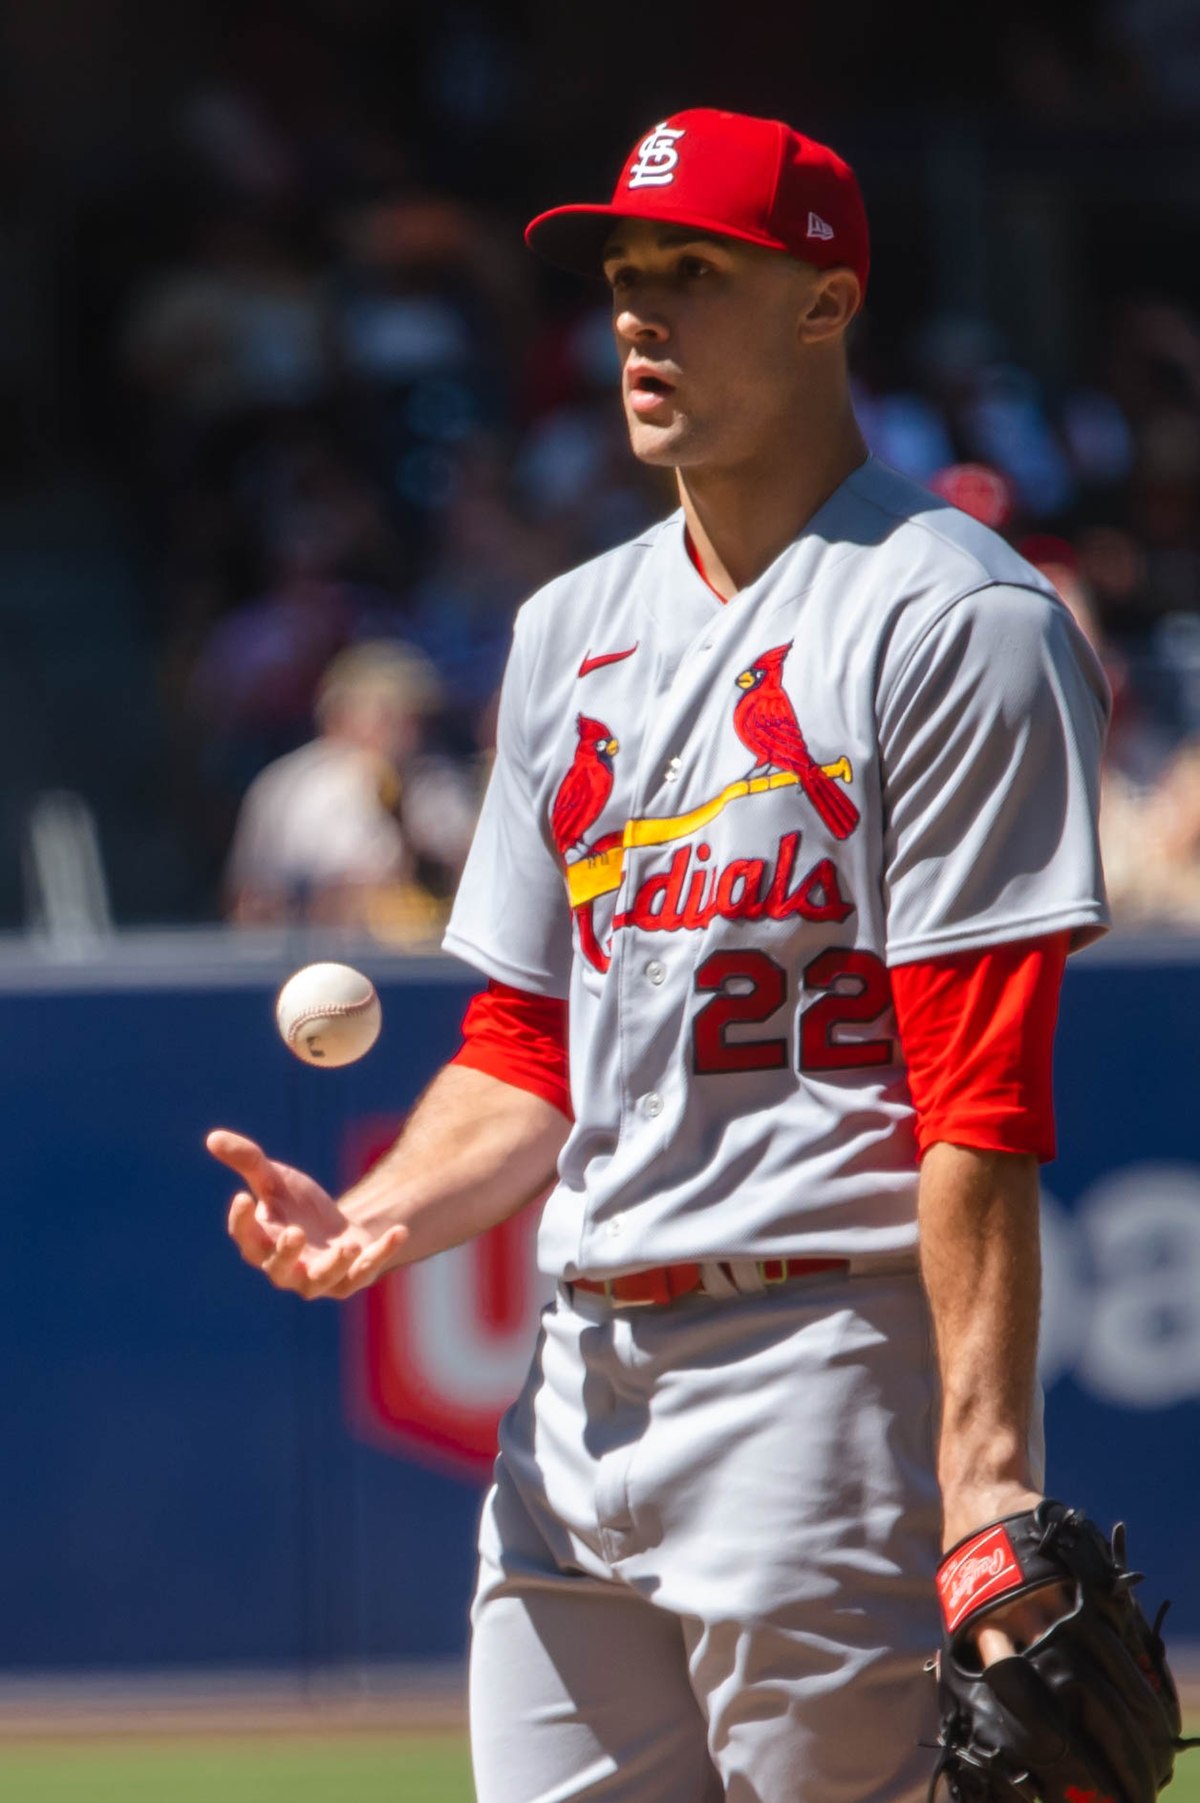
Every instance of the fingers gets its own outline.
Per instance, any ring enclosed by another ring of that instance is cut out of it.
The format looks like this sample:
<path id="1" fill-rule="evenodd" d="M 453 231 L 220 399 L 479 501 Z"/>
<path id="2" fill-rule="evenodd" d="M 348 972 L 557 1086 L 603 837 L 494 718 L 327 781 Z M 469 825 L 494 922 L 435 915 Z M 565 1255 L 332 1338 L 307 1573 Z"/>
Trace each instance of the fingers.
<path id="1" fill-rule="evenodd" d="M 408 1229 L 397 1225 L 365 1248 L 358 1237 L 344 1236 L 319 1250 L 312 1247 L 301 1229 L 293 1226 L 280 1229 L 264 1254 L 256 1245 L 251 1259 L 277 1288 L 288 1290 L 310 1301 L 326 1297 L 343 1300 L 371 1284 L 388 1269 L 408 1235 Z M 255 1221 L 258 1232 L 267 1232 Z"/>
<path id="2" fill-rule="evenodd" d="M 227 1223 L 229 1233 L 246 1262 L 260 1268 L 273 1249 L 276 1237 L 264 1219 L 260 1218 L 254 1196 L 242 1190 L 234 1196 L 229 1209 Z"/>
<path id="3" fill-rule="evenodd" d="M 359 1242 L 345 1239 L 310 1257 L 306 1262 L 306 1272 L 314 1294 L 336 1293 L 337 1286 L 343 1281 L 361 1254 L 362 1248 Z"/>
<path id="4" fill-rule="evenodd" d="M 271 1162 L 258 1144 L 245 1136 L 222 1128 L 209 1133 L 205 1142 L 208 1152 L 239 1175 L 256 1196 L 268 1200 L 277 1192 L 279 1185 Z"/>
<path id="5" fill-rule="evenodd" d="M 1023 1650 L 1023 1646 L 1013 1641 L 1005 1630 L 994 1626 L 978 1628 L 976 1635 L 976 1641 L 982 1665 L 987 1666 Z"/>
<path id="6" fill-rule="evenodd" d="M 282 1228 L 270 1253 L 263 1261 L 260 1268 L 276 1287 L 293 1290 L 306 1295 L 307 1274 L 301 1263 L 308 1242 L 302 1229 L 292 1226 Z"/>
<path id="7" fill-rule="evenodd" d="M 1074 1605 L 1074 1590 L 1069 1584 L 1055 1583 L 1043 1587 L 1012 1603 L 991 1612 L 976 1631 L 976 1640 L 982 1662 L 985 1666 L 999 1659 L 1022 1653 L 1068 1613 Z"/>
<path id="8" fill-rule="evenodd" d="M 409 1236 L 407 1227 L 396 1226 L 364 1245 L 360 1229 L 312 1242 L 302 1227 L 287 1220 L 286 1191 L 270 1159 L 256 1142 L 241 1134 L 218 1128 L 207 1135 L 206 1146 L 212 1155 L 240 1176 L 247 1187 L 234 1196 L 228 1212 L 228 1230 L 244 1260 L 262 1272 L 274 1286 L 312 1300 L 326 1296 L 343 1299 L 370 1285 L 386 1271 Z"/>
<path id="9" fill-rule="evenodd" d="M 330 1289 L 329 1293 L 338 1299 L 344 1299 L 368 1287 L 388 1270 L 409 1237 L 409 1230 L 401 1224 L 389 1230 L 368 1248 L 360 1249 L 357 1257 L 336 1287 Z"/>
<path id="10" fill-rule="evenodd" d="M 392 1258 L 409 1236 L 407 1227 L 395 1226 L 382 1235 L 374 1244 L 363 1251 L 347 1273 L 347 1280 L 357 1287 L 363 1287 L 373 1281 L 384 1272 Z"/>
<path id="11" fill-rule="evenodd" d="M 276 1287 L 296 1290 L 306 1294 L 307 1275 L 302 1263 L 308 1242 L 301 1228 L 276 1226 L 271 1223 L 268 1210 L 247 1191 L 236 1194 L 229 1208 L 228 1229 L 246 1262 L 261 1270 Z M 352 1246 L 342 1251 L 347 1268 L 360 1249 Z"/>

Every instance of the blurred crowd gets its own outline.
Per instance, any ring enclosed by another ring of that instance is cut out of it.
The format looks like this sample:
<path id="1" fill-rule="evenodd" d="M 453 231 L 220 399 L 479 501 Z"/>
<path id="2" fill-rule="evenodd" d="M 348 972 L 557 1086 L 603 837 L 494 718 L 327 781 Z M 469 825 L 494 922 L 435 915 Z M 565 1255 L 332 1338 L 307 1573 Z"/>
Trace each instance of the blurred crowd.
<path id="1" fill-rule="evenodd" d="M 147 275 L 120 322 L 120 358 L 143 419 L 141 484 L 161 534 L 162 661 L 183 784 L 214 847 L 228 837 L 236 804 L 246 795 L 224 887 L 224 903 L 236 921 L 331 915 L 400 940 L 431 936 L 462 863 L 491 739 L 495 698 L 516 605 L 548 577 L 631 534 L 669 505 L 667 491 L 628 458 L 614 392 L 615 358 L 604 312 L 590 304 L 565 322 L 537 315 L 522 268 L 520 240 L 496 244 L 486 223 L 447 195 L 401 192 L 332 217 L 327 262 L 306 255 L 284 223 L 247 206 L 200 220 L 183 260 Z M 360 806 L 358 832 L 344 814 L 338 835 L 277 830 L 271 882 L 249 881 L 273 810 L 338 808 L 330 785 L 333 743 L 376 765 L 374 828 Z"/>
<path id="2" fill-rule="evenodd" d="M 200 903 L 239 923 L 333 920 L 402 944 L 433 941 L 459 873 L 488 766 L 496 692 L 515 606 L 543 580 L 629 536 L 674 505 L 670 486 L 633 463 L 625 446 L 605 292 L 537 269 L 520 242 L 521 208 L 565 198 L 624 149 L 626 110 L 608 108 L 610 144 L 580 142 L 557 113 L 588 100 L 587 70 L 537 97 L 558 161 L 530 160 L 518 125 L 559 26 L 542 10 L 538 50 L 488 11 L 454 6 L 429 27 L 409 70 L 405 109 L 369 76 L 370 47 L 387 11 L 358 0 L 338 27 L 324 4 L 290 10 L 255 0 L 177 97 L 133 202 L 90 207 L 90 326 L 103 338 L 83 377 L 94 436 L 133 501 L 151 599 L 143 626 L 156 672 L 173 810 L 197 862 Z M 1138 266 L 1111 282 L 1060 373 L 983 310 L 901 293 L 887 181 L 879 180 L 880 284 L 854 335 L 858 409 L 877 454 L 1001 530 L 1050 576 L 1101 654 L 1116 696 L 1102 823 L 1110 882 L 1119 919 L 1200 926 L 1200 321 Z M 1108 21 L 1102 37 L 1076 26 L 1070 56 L 1036 8 L 1018 9 L 994 65 L 1005 105 L 1061 126 L 1100 106 L 1134 117 L 1151 87 L 1197 92 L 1196 71 L 1141 9 L 1141 42 L 1121 7 L 1080 7 Z M 358 38 L 325 58 L 313 22 Z"/>
<path id="3" fill-rule="evenodd" d="M 1117 923 L 1200 928 L 1200 320 L 1161 299 L 1132 298 L 1115 313 L 1094 381 L 1050 395 L 981 319 L 933 319 L 914 343 L 907 372 L 875 370 L 868 340 L 860 362 L 859 409 L 874 451 L 1002 534 L 1053 584 L 1098 654 L 1114 696 L 1103 778 L 1101 832 L 1110 897 Z"/>

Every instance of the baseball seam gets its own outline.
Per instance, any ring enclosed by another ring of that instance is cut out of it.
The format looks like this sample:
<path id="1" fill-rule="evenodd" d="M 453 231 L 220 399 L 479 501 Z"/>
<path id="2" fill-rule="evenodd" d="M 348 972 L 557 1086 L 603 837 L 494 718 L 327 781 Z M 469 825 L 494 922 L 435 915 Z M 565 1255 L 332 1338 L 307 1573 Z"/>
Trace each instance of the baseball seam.
<path id="1" fill-rule="evenodd" d="M 351 1016 L 371 1007 L 376 998 L 371 996 L 357 1002 L 337 1003 L 311 1007 L 298 1015 L 289 1023 L 286 1031 L 289 1042 L 305 1026 L 315 1020 Z"/>

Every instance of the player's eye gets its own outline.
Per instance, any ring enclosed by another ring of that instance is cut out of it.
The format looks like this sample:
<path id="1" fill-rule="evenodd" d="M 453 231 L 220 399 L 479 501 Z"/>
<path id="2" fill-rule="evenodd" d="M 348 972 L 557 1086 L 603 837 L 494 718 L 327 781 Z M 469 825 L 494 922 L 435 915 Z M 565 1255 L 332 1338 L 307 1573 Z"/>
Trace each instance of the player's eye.
<path id="1" fill-rule="evenodd" d="M 702 257 L 690 253 L 680 258 L 678 266 L 679 272 L 685 279 L 693 280 L 702 278 L 713 273 L 713 265 Z"/>

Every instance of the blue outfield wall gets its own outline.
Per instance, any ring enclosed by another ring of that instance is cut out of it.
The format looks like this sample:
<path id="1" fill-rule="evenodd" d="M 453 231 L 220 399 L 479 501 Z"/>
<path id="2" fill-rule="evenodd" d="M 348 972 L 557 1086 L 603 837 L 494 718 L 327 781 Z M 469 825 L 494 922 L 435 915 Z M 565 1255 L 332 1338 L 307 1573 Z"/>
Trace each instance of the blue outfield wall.
<path id="1" fill-rule="evenodd" d="M 378 1311 L 373 1332 L 392 1333 L 391 1380 L 417 1395 L 429 1371 L 427 1418 L 410 1434 L 361 1404 L 379 1360 L 337 1304 L 306 1305 L 271 1291 L 238 1261 L 222 1230 L 229 1185 L 201 1147 L 208 1125 L 234 1124 L 334 1184 L 454 1047 L 470 976 L 441 961 L 403 964 L 363 955 L 383 991 L 386 1032 L 373 1056 L 349 1072 L 311 1072 L 286 1055 L 274 1033 L 270 1002 L 283 974 L 317 952 L 246 959 L 183 940 L 73 971 L 0 965 L 0 1124 L 4 1154 L 0 1540 L 0 1668 L 56 1670 L 454 1657 L 462 1651 L 483 1468 L 471 1389 L 495 1406 L 496 1370 L 456 1288 L 444 1280 Z M 1070 967 L 1059 1042 L 1060 1159 L 1047 1172 L 1047 1305 L 1044 1338 L 1050 1489 L 1107 1521 L 1126 1516 L 1149 1601 L 1173 1594 L 1175 1634 L 1200 1639 L 1200 1058 L 1200 947 L 1102 947 Z M 496 1333 L 522 1340 L 532 1315 L 511 1317 L 491 1298 Z"/>

